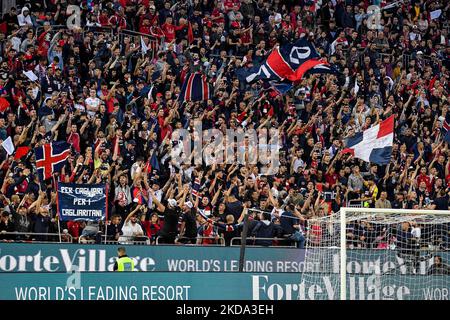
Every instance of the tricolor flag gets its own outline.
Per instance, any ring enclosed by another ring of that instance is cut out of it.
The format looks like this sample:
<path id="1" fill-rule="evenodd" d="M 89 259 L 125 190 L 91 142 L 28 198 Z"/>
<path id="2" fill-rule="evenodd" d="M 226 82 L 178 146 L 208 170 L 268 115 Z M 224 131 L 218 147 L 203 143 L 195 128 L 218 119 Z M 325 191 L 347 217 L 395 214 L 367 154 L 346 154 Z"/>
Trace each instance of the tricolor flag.
<path id="1" fill-rule="evenodd" d="M 207 80 L 206 76 L 200 73 L 192 73 L 187 75 L 186 79 L 184 81 L 179 97 L 179 102 L 190 101 L 205 101 L 211 98 L 211 94 L 212 94 L 211 90 L 210 85 Z"/>
<path id="2" fill-rule="evenodd" d="M 199 178 L 195 178 L 194 182 L 192 186 L 192 195 L 196 197 L 200 196 L 199 195 L 199 192 L 201 184 L 201 182 Z"/>
<path id="3" fill-rule="evenodd" d="M 347 139 L 346 144 L 346 148 L 341 153 L 351 153 L 356 158 L 362 159 L 367 162 L 371 162 L 376 164 L 383 165 L 388 164 L 391 160 L 394 131 L 394 116 L 390 116 L 389 118 L 374 126 Z"/>
<path id="4" fill-rule="evenodd" d="M 62 141 L 58 142 L 47 143 L 42 146 L 35 148 L 35 157 L 37 170 L 41 181 L 47 180 L 52 177 L 52 174 L 61 170 L 70 154 L 70 144 L 66 142 Z"/>

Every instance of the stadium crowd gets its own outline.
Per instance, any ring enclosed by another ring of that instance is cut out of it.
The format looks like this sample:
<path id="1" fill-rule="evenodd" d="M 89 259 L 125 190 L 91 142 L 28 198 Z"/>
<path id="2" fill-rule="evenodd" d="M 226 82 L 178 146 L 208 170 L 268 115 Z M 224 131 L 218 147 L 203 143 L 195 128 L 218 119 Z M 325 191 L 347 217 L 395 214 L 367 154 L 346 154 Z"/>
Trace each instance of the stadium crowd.
<path id="1" fill-rule="evenodd" d="M 450 149 L 445 135 L 450 122 L 449 97 L 450 40 L 449 35 L 450 2 L 431 0 L 378 1 L 336 0 L 190 0 L 186 1 L 138 0 L 38 0 L 27 3 L 19 0 L 16 6 L 3 14 L 0 26 L 0 138 L 2 143 L 10 136 L 16 149 L 28 147 L 24 153 L 10 155 L 0 146 L 1 231 L 70 234 L 74 242 L 90 239 L 102 242 L 101 234 L 121 243 L 148 237 L 150 243 L 189 243 L 212 244 L 220 234 L 228 246 L 233 237 L 240 237 L 245 212 L 249 214 L 249 236 L 260 238 L 286 238 L 303 246 L 309 218 L 337 212 L 344 204 L 380 208 L 449 209 Z M 195 120 L 201 120 L 204 129 L 251 128 L 277 128 L 280 138 L 280 170 L 274 175 L 261 175 L 261 165 L 229 164 L 176 165 L 169 155 L 179 141 L 171 136 L 175 129 L 192 127 Z M 247 84 L 237 78 L 236 69 L 262 62 L 275 46 L 292 42 L 304 36 L 315 44 L 318 51 L 340 74 L 309 74 L 284 95 L 263 81 Z M 73 221 L 57 223 L 55 180 L 76 183 L 107 183 L 109 187 L 109 222 L 105 223 Z M 378 123 L 392 115 L 396 118 L 391 164 L 383 165 L 365 162 L 343 152 L 345 139 Z M 37 174 L 33 148 L 51 141 L 68 141 L 71 145 L 71 154 L 63 169 L 52 179 L 40 181 Z M 178 99 L 184 80 L 193 72 L 202 72 L 211 86 L 211 100 L 195 102 Z M 381 10 L 378 29 L 368 29 L 374 17 L 366 14 L 368 5 L 390 6 Z M 68 5 L 80 5 L 81 25 L 69 28 L 73 11 L 67 9 Z M 30 236 L 2 233 L 0 238 L 6 240 L 27 240 Z M 255 244 L 272 245 L 273 240 L 256 240 Z M 199 183 L 198 193 L 192 193 L 196 178 Z"/>

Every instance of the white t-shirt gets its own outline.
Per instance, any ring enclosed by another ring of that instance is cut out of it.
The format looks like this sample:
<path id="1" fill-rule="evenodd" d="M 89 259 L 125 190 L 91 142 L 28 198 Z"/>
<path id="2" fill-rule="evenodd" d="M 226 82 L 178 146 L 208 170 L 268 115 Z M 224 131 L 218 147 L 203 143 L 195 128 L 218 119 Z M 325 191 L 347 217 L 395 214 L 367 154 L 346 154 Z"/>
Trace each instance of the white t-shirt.
<path id="1" fill-rule="evenodd" d="M 411 231 L 411 233 L 415 238 L 420 239 L 421 235 L 421 229 L 417 227 L 413 227 Z"/>
<path id="2" fill-rule="evenodd" d="M 99 106 L 101 102 L 99 98 L 95 97 L 96 98 L 89 97 L 85 99 L 86 108 L 88 115 L 93 116 L 95 115 L 96 111 L 98 111 Z M 95 110 L 92 110 L 93 109 Z"/>
<path id="3" fill-rule="evenodd" d="M 139 223 L 132 224 L 131 221 L 127 221 L 123 226 L 121 232 L 122 230 L 122 235 L 118 238 L 119 243 L 129 242 L 132 241 L 132 237 L 137 233 L 143 234 L 143 232 L 142 228 Z"/>
<path id="4" fill-rule="evenodd" d="M 300 166 L 303 167 L 304 165 L 304 161 L 302 159 L 298 158 L 295 160 L 294 161 L 293 166 L 294 172 L 298 172 L 297 171 Z"/>

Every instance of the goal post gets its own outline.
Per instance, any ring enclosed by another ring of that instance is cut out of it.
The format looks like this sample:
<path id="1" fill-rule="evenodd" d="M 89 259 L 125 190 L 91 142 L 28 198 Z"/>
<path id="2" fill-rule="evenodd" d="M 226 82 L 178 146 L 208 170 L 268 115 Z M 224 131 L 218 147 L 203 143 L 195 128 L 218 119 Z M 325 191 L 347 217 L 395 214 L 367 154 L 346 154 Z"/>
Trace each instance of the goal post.
<path id="1" fill-rule="evenodd" d="M 367 299 L 429 299 L 450 298 L 450 271 L 449 267 L 450 257 L 450 211 L 429 210 L 391 209 L 357 208 L 342 207 L 338 213 L 321 217 L 311 217 L 308 221 L 305 266 L 317 266 L 302 273 L 302 281 L 308 293 L 308 289 L 313 293 L 305 298 L 350 300 Z M 325 283 L 325 288 L 320 287 L 321 282 Z M 314 294 L 315 291 L 322 294 Z"/>

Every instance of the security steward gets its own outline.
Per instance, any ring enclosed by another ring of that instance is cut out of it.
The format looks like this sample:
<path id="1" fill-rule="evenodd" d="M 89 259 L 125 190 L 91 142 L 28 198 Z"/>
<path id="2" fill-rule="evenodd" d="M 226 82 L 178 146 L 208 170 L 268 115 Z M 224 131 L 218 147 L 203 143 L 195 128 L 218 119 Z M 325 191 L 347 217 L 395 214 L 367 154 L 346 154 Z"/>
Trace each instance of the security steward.
<path id="1" fill-rule="evenodd" d="M 122 272 L 127 271 L 134 271 L 134 260 L 127 256 L 125 247 L 119 247 L 118 250 L 118 258 L 115 263 L 114 266 L 114 271 Z"/>

